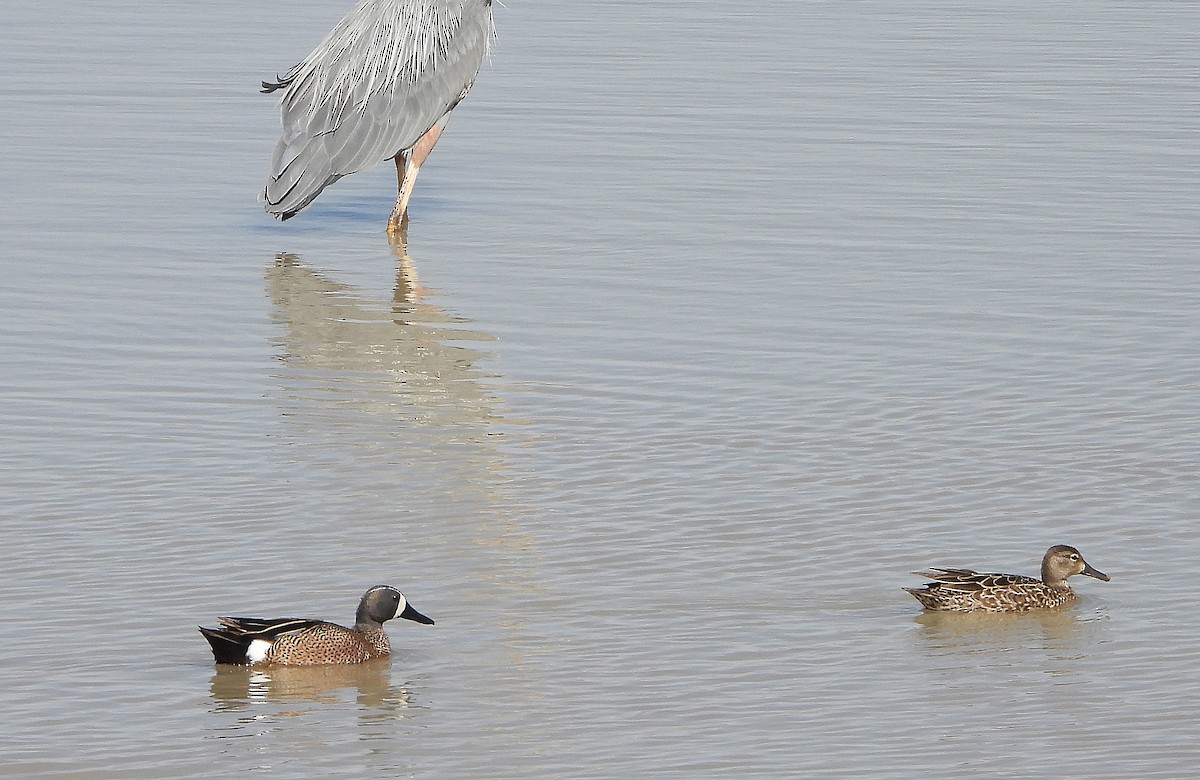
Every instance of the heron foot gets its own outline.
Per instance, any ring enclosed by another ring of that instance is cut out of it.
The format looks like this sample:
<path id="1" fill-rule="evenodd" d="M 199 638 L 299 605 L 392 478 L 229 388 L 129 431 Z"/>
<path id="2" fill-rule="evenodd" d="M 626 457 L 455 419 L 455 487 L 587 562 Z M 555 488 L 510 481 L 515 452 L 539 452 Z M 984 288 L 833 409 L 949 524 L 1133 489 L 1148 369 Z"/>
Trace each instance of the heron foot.
<path id="1" fill-rule="evenodd" d="M 389 218 L 387 226 L 387 233 L 390 239 L 400 239 L 406 237 L 408 225 L 408 215 L 406 210 L 402 212 L 395 209 Z"/>

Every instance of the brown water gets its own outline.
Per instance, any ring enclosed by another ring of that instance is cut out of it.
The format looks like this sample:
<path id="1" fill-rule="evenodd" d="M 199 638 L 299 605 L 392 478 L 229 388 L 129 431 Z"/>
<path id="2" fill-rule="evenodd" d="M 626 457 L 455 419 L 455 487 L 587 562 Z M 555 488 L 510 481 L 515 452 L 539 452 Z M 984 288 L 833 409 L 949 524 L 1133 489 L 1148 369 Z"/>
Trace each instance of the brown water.
<path id="1" fill-rule="evenodd" d="M 0 409 L 0 663 L 0 775 L 28 777 L 423 776 L 1188 777 L 1197 763 L 1194 620 L 1200 426 L 1200 163 L 1195 69 L 1200 13 L 1182 3 L 627 3 L 497 5 L 498 45 L 421 177 L 406 248 L 388 246 L 382 231 L 395 181 L 385 167 L 341 181 L 296 220 L 276 225 L 254 203 L 277 127 L 275 104 L 254 87 L 307 52 L 350 3 L 262 4 L 216 1 L 202 6 L 122 2 L 0 9 L 5 176 L 0 177 Z M 226 613 L 351 619 L 358 595 L 379 581 L 397 585 L 437 626 L 391 625 L 393 659 L 347 670 L 217 670 L 196 627 Z M 1078 583 L 1085 600 L 1063 613 L 1017 617 L 925 616 L 903 591 L 913 569 L 945 564 L 1032 574 L 1046 546 L 1071 542 L 1113 580 Z"/>

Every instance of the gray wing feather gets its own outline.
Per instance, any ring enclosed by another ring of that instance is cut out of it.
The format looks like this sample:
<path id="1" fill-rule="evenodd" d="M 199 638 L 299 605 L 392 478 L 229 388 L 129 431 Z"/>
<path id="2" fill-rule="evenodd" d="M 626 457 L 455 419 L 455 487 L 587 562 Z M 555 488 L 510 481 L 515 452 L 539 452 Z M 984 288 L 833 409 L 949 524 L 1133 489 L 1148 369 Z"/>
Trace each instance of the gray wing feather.
<path id="1" fill-rule="evenodd" d="M 369 168 L 408 149 L 457 104 L 471 86 L 487 50 L 492 29 L 489 0 L 362 0 L 306 59 L 290 70 L 279 82 L 288 88 L 282 103 L 282 133 L 272 156 L 270 177 L 261 197 L 268 211 L 286 219 L 310 203 L 326 187 L 342 177 Z"/>

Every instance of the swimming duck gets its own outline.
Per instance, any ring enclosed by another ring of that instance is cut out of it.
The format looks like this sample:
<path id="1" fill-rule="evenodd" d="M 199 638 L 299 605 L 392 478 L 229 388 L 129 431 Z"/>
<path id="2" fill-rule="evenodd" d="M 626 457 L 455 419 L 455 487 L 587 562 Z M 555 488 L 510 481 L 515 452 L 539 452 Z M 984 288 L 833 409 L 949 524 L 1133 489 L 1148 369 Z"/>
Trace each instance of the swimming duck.
<path id="1" fill-rule="evenodd" d="M 328 622 L 309 619 L 267 619 L 222 617 L 218 628 L 198 627 L 210 644 L 217 663 L 234 664 L 305 666 L 327 664 L 352 664 L 390 655 L 390 641 L 381 624 L 397 616 L 430 626 L 435 622 L 413 608 L 399 591 L 389 586 L 379 585 L 371 588 L 363 596 L 357 610 L 354 629 Z"/>
<path id="2" fill-rule="evenodd" d="M 1109 582 L 1110 577 L 1090 566 L 1076 548 L 1066 545 L 1055 545 L 1046 552 L 1041 565 L 1041 579 L 1009 574 L 975 572 L 969 569 L 939 568 L 914 574 L 936 580 L 918 588 L 906 588 L 927 610 L 963 612 L 1021 612 L 1036 609 L 1060 607 L 1078 598 L 1066 582 L 1070 576 L 1081 574 Z"/>

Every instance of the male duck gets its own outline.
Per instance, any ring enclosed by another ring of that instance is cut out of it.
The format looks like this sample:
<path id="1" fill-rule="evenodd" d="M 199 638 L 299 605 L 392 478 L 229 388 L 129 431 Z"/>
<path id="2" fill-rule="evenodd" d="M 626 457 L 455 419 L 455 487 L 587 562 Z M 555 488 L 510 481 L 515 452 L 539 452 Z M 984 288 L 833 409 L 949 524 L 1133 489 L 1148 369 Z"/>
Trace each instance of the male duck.
<path id="1" fill-rule="evenodd" d="M 381 624 L 397 616 L 430 626 L 435 622 L 413 608 L 399 591 L 389 586 L 379 585 L 368 590 L 361 599 L 353 629 L 324 621 L 307 619 L 266 619 L 221 617 L 219 628 L 198 628 L 210 644 L 217 663 L 238 664 L 305 666 L 327 664 L 352 664 L 390 655 L 390 641 Z"/>
<path id="2" fill-rule="evenodd" d="M 927 610 L 963 612 L 1022 612 L 1034 609 L 1059 607 L 1078 598 L 1066 582 L 1068 577 L 1081 574 L 1109 582 L 1110 577 L 1090 566 L 1075 547 L 1057 544 L 1047 551 L 1041 564 L 1041 580 L 1018 575 L 977 572 L 969 569 L 939 568 L 914 574 L 936 580 L 919 588 L 906 588 Z"/>

